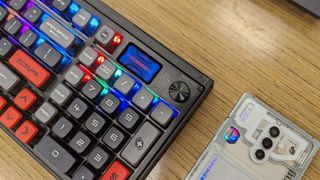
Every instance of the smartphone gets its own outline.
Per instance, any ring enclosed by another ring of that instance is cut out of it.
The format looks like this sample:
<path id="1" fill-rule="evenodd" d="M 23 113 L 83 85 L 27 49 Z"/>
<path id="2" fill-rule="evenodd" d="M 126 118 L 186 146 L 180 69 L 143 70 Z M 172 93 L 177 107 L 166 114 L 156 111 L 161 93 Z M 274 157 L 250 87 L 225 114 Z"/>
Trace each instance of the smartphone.
<path id="1" fill-rule="evenodd" d="M 185 179 L 188 180 L 194 180 L 198 179 L 203 180 L 263 180 L 296 180 L 301 178 L 315 155 L 319 149 L 319 141 L 314 138 L 281 115 L 273 110 L 254 96 L 246 92 L 239 101 L 214 138 L 208 146 Z"/>

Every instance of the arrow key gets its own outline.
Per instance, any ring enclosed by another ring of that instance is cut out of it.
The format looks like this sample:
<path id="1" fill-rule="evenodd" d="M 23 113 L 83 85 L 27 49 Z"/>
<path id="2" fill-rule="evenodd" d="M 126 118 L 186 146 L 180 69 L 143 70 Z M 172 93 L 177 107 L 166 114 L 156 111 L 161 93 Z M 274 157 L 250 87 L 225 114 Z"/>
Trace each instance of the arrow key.
<path id="1" fill-rule="evenodd" d="M 17 96 L 13 100 L 16 105 L 22 110 L 25 111 L 27 110 L 36 102 L 37 98 L 37 97 L 33 92 L 26 88 L 25 88 L 19 92 Z"/>
<path id="2" fill-rule="evenodd" d="M 26 144 L 27 144 L 32 141 L 38 132 L 39 131 L 38 129 L 31 121 L 27 120 L 17 129 L 17 131 L 15 133 L 16 137 L 21 141 Z"/>
<path id="3" fill-rule="evenodd" d="M 7 103 L 6 99 L 1 96 L 0 97 L 0 111 L 2 111 L 7 104 Z"/>
<path id="4" fill-rule="evenodd" d="M 8 128 L 11 129 L 21 120 L 22 116 L 22 114 L 15 108 L 11 106 L 12 107 L 10 107 L 1 115 L 0 120 L 1 123 Z"/>

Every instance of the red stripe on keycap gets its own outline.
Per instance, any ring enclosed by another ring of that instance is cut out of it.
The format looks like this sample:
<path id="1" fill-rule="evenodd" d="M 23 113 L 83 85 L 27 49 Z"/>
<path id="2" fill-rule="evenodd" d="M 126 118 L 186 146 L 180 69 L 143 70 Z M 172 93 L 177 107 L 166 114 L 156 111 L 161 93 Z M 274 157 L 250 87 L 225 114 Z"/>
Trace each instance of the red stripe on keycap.
<path id="1" fill-rule="evenodd" d="M 4 109 L 3 108 L 6 106 L 7 102 L 6 99 L 4 99 L 1 95 L 0 98 L 0 111 Z"/>
<path id="2" fill-rule="evenodd" d="M 21 120 L 22 116 L 22 114 L 15 108 L 11 106 L 12 107 L 10 107 L 1 115 L 0 120 L 1 123 L 8 128 L 11 129 Z"/>
<path id="3" fill-rule="evenodd" d="M 107 171 L 101 179 L 102 180 L 108 180 L 112 179 L 121 180 L 127 180 L 129 175 L 129 170 L 119 162 L 117 161 L 115 161 L 112 165 Z"/>
<path id="4" fill-rule="evenodd" d="M 18 93 L 18 95 L 14 98 L 14 102 L 21 110 L 25 111 L 29 109 L 36 101 L 37 100 L 37 96 L 31 91 L 28 89 L 26 88 L 24 89 Z"/>
<path id="5" fill-rule="evenodd" d="M 26 120 L 17 130 L 15 133 L 16 137 L 21 141 L 26 144 L 27 144 L 32 141 L 38 132 L 38 128 L 31 122 L 28 120 Z"/>
<path id="6" fill-rule="evenodd" d="M 39 88 L 44 85 L 49 78 L 50 77 L 50 73 L 40 65 L 32 58 L 27 54 L 21 50 L 17 50 L 11 58 L 10 57 L 9 64 L 12 66 L 18 71 L 27 79 L 32 82 L 35 86 Z"/>

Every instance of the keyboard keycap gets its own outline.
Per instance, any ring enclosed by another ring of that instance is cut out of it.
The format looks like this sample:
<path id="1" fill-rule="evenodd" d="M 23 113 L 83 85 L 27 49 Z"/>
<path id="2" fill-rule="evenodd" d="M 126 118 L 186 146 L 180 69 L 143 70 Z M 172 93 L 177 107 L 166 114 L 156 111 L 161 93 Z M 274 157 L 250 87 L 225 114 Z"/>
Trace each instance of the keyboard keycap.
<path id="1" fill-rule="evenodd" d="M 58 10 L 58 11 L 63 12 L 70 6 L 71 2 L 71 0 L 53 0 L 52 5 L 52 6 Z"/>
<path id="2" fill-rule="evenodd" d="M 83 166 L 76 172 L 77 173 L 73 176 L 72 180 L 93 180 L 95 177 L 95 175 L 87 168 Z"/>
<path id="3" fill-rule="evenodd" d="M 53 69 L 54 68 L 56 67 L 62 58 L 62 55 L 54 48 L 50 45 L 48 43 L 44 42 L 35 50 L 35 55 L 38 57 L 49 66 Z"/>
<path id="4" fill-rule="evenodd" d="M 130 76 L 126 74 L 122 74 L 116 82 L 115 81 L 114 88 L 120 92 L 124 95 L 126 96 L 129 95 L 129 94 L 133 88 L 135 84 L 135 80 L 130 77 Z"/>
<path id="5" fill-rule="evenodd" d="M 95 36 L 96 41 L 105 47 L 108 46 L 108 45 L 111 41 L 115 35 L 115 33 L 112 29 L 105 25 L 101 27 Z"/>
<path id="6" fill-rule="evenodd" d="M 15 134 L 18 139 L 22 142 L 26 144 L 27 144 L 32 141 L 37 134 L 39 130 L 38 129 L 31 121 L 27 120 L 25 121 L 24 121 L 22 125 L 16 130 Z"/>
<path id="7" fill-rule="evenodd" d="M 136 134 L 122 152 L 121 156 L 125 159 L 132 165 L 136 167 L 139 163 L 142 160 L 149 149 L 157 139 L 160 134 L 159 130 L 155 127 L 149 122 L 145 122 Z"/>
<path id="8" fill-rule="evenodd" d="M 7 10 L 2 7 L 0 7 L 0 23 L 2 23 L 6 18 L 8 14 Z"/>
<path id="9" fill-rule="evenodd" d="M 21 110 L 26 111 L 36 102 L 37 98 L 37 97 L 33 92 L 26 88 L 24 89 L 18 93 L 18 95 L 14 98 L 14 102 Z"/>
<path id="10" fill-rule="evenodd" d="M 49 37 L 58 44 L 65 49 L 69 49 L 75 40 L 76 38 L 74 34 L 73 34 L 68 30 L 64 27 L 58 22 L 52 18 L 50 17 L 48 17 L 40 26 L 40 30 L 41 30 Z"/>
<path id="11" fill-rule="evenodd" d="M 147 111 L 149 108 L 151 104 L 154 99 L 154 97 L 147 89 L 143 87 L 144 88 L 141 88 L 138 92 L 132 99 L 133 104 L 137 106 L 139 108 L 144 111 Z"/>
<path id="12" fill-rule="evenodd" d="M 103 176 L 101 179 L 102 180 L 125 180 L 129 177 L 130 173 L 128 169 L 123 165 L 120 162 L 116 161 L 110 166 L 110 167 L 107 171 Z"/>
<path id="13" fill-rule="evenodd" d="M 52 128 L 52 132 L 56 134 L 57 136 L 61 138 L 65 138 L 71 131 L 73 128 L 73 124 L 65 118 L 63 117 L 62 116 Z"/>
<path id="14" fill-rule="evenodd" d="M 78 132 L 72 139 L 69 144 L 71 148 L 72 148 L 78 153 L 82 153 L 87 149 L 91 142 L 90 138 L 82 132 Z"/>
<path id="15" fill-rule="evenodd" d="M 92 17 L 92 16 L 89 12 L 84 9 L 80 9 L 75 15 L 72 19 L 72 22 L 77 26 L 82 29 L 85 29 L 89 22 Z"/>
<path id="16" fill-rule="evenodd" d="M 25 5 L 27 2 L 27 0 L 10 0 L 9 2 L 9 6 L 16 10 L 16 11 L 20 11 Z"/>
<path id="17" fill-rule="evenodd" d="M 17 50 L 11 58 L 10 57 L 9 64 L 12 66 L 19 72 L 27 79 L 33 83 L 36 87 L 40 88 L 47 82 L 50 77 L 50 73 L 40 65 L 32 58 L 31 57 L 21 50 Z"/>
<path id="18" fill-rule="evenodd" d="M 88 119 L 85 124 L 85 126 L 88 130 L 94 134 L 98 134 L 102 129 L 106 123 L 106 122 L 103 117 L 102 117 L 97 113 L 94 112 Z"/>
<path id="19" fill-rule="evenodd" d="M 116 128 L 115 127 L 111 127 L 106 134 L 103 139 L 103 141 L 106 145 L 114 150 L 115 150 L 119 149 L 120 145 L 124 143 L 125 137 L 125 135 L 120 131 Z"/>
<path id="20" fill-rule="evenodd" d="M 2 111 L 5 107 L 7 104 L 7 100 L 1 96 L 0 97 L 0 111 Z"/>
<path id="21" fill-rule="evenodd" d="M 98 146 L 99 147 L 97 147 L 89 154 L 88 159 L 89 164 L 93 166 L 96 169 L 100 169 L 105 165 L 108 160 L 109 162 L 110 155 L 108 153 Z"/>
<path id="22" fill-rule="evenodd" d="M 135 128 L 140 118 L 140 116 L 137 112 L 132 109 L 133 108 L 127 107 L 129 108 L 125 109 L 118 118 L 117 120 L 119 124 L 120 124 L 130 131 L 134 130 L 134 126 Z"/>
<path id="23" fill-rule="evenodd" d="M 14 17 L 12 18 L 5 24 L 4 29 L 6 32 L 13 36 L 14 36 L 18 33 L 22 26 L 22 24 L 19 20 Z"/>
<path id="24" fill-rule="evenodd" d="M 82 80 L 85 75 L 84 73 L 78 66 L 74 65 L 68 70 L 68 71 L 65 76 L 65 80 L 73 86 L 75 87 L 79 86 L 82 81 Z"/>
<path id="25" fill-rule="evenodd" d="M 76 98 L 70 105 L 67 110 L 73 117 L 79 120 L 86 112 L 87 111 L 89 107 L 88 107 L 87 103 L 86 103 L 80 99 L 78 98 Z"/>
<path id="26" fill-rule="evenodd" d="M 35 33 L 30 30 L 27 31 L 23 34 L 20 36 L 19 41 L 19 42 L 27 48 L 29 48 L 37 41 L 38 37 Z"/>
<path id="27" fill-rule="evenodd" d="M 150 116 L 152 116 L 150 117 L 161 125 L 161 126 L 166 127 L 171 120 L 173 116 L 174 112 L 173 110 L 164 103 L 162 102 L 160 102 L 152 112 Z"/>
<path id="28" fill-rule="evenodd" d="M 121 105 L 121 101 L 117 97 L 110 93 L 108 93 L 102 101 L 101 100 L 100 106 L 102 109 L 104 111 L 110 115 L 113 115 L 117 110 L 120 106 Z"/>
<path id="29" fill-rule="evenodd" d="M 75 163 L 76 161 L 76 159 L 60 145 L 54 140 L 50 137 L 44 137 L 36 147 L 39 152 L 57 168 L 64 173 L 67 173 Z"/>
<path id="30" fill-rule="evenodd" d="M 109 81 L 113 75 L 116 71 L 117 70 L 115 66 L 116 65 L 114 65 L 109 61 L 107 60 L 103 62 L 96 70 L 96 75 L 100 77 L 102 79 L 106 81 Z"/>
<path id="31" fill-rule="evenodd" d="M 10 107 L 2 114 L 0 118 L 0 122 L 6 127 L 10 129 L 11 129 L 16 126 L 21 119 L 22 119 L 22 115 L 17 109 L 12 106 Z"/>
<path id="32" fill-rule="evenodd" d="M 102 86 L 99 83 L 92 79 L 93 80 L 88 81 L 84 86 L 82 89 L 82 93 L 87 97 L 92 100 L 96 99 L 100 94 L 102 90 Z"/>
<path id="33" fill-rule="evenodd" d="M 40 18 L 43 12 L 42 11 L 42 10 L 35 5 L 33 6 L 27 10 L 24 14 L 24 16 L 28 21 L 32 23 L 36 23 Z"/>
<path id="34" fill-rule="evenodd" d="M 7 58 L 12 50 L 13 48 L 13 47 L 12 43 L 5 38 L 1 38 L 0 43 L 0 57 L 2 57 Z"/>
<path id="35" fill-rule="evenodd" d="M 65 85 L 61 83 L 62 84 L 57 85 L 57 86 L 52 92 L 50 95 L 50 98 L 54 101 L 59 105 L 62 106 L 69 100 L 72 95 L 72 91 Z"/>
<path id="36" fill-rule="evenodd" d="M 5 91 L 9 91 L 15 86 L 19 83 L 20 79 L 17 75 L 10 70 L 10 69 L 0 62 L 0 87 Z"/>
<path id="37" fill-rule="evenodd" d="M 98 57 L 98 53 L 92 48 L 88 46 L 88 47 L 85 48 L 81 53 L 78 58 L 79 58 L 79 61 L 84 65 L 90 68 L 91 67 L 93 66 L 95 62 Z"/>
<path id="38" fill-rule="evenodd" d="M 35 112 L 35 117 L 40 121 L 44 123 L 48 123 L 49 122 L 57 115 L 58 111 L 55 107 L 48 102 L 44 102 L 46 103 L 43 103 L 39 109 Z"/>

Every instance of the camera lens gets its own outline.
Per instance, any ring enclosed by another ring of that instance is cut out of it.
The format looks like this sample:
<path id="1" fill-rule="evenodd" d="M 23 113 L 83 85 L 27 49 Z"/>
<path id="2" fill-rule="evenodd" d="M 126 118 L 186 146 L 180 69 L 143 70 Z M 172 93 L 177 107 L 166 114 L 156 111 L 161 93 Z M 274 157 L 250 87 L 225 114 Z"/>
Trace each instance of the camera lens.
<path id="1" fill-rule="evenodd" d="M 271 137 L 275 138 L 279 136 L 280 132 L 279 128 L 275 126 L 274 126 L 269 129 L 269 133 Z"/>
<path id="2" fill-rule="evenodd" d="M 258 149 L 255 153 L 255 155 L 258 160 L 262 160 L 265 156 L 265 152 L 261 149 Z"/>
<path id="3" fill-rule="evenodd" d="M 266 149 L 270 149 L 273 145 L 273 143 L 271 139 L 267 137 L 263 139 L 262 142 L 262 146 Z"/>

